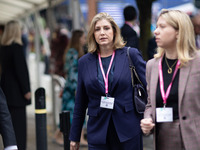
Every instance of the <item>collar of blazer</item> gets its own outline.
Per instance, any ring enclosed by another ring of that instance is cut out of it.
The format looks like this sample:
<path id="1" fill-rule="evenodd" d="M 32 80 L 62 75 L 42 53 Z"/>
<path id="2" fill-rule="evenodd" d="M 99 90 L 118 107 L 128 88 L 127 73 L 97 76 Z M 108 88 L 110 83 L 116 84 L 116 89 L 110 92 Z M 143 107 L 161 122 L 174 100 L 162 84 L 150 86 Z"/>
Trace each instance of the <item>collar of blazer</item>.
<path id="1" fill-rule="evenodd" d="M 151 102 L 152 106 L 156 107 L 155 101 L 156 97 L 156 96 L 155 92 L 156 93 L 157 86 L 159 79 L 158 81 L 159 75 L 159 68 L 158 70 L 159 60 L 161 59 L 154 59 L 154 63 L 151 66 L 150 77 L 150 81 L 149 85 L 150 84 L 149 88 L 151 89 L 150 92 L 150 97 L 152 100 Z M 179 88 L 178 90 L 179 94 L 178 92 L 179 102 L 179 108 L 182 101 L 186 86 L 189 76 L 189 75 L 191 68 L 192 65 L 194 61 L 192 60 L 193 61 L 189 61 L 188 65 L 183 67 L 180 69 L 179 80 Z M 153 115 L 155 119 L 155 112 Z"/>
<path id="2" fill-rule="evenodd" d="M 126 54 L 124 51 L 125 51 L 125 48 L 121 48 L 123 49 L 117 49 L 115 55 L 115 65 L 113 81 L 111 89 L 109 86 L 109 91 L 111 91 L 110 95 L 111 94 L 112 94 L 113 89 L 118 81 L 122 72 L 125 60 L 127 59 Z M 92 53 L 94 54 L 90 54 L 88 58 L 87 65 L 88 70 L 91 81 L 92 79 L 96 79 L 95 83 L 93 84 L 95 84 L 99 87 L 100 87 L 100 90 L 104 93 L 105 93 L 104 89 L 100 86 L 98 81 L 97 76 L 97 60 L 98 58 L 96 53 Z"/>

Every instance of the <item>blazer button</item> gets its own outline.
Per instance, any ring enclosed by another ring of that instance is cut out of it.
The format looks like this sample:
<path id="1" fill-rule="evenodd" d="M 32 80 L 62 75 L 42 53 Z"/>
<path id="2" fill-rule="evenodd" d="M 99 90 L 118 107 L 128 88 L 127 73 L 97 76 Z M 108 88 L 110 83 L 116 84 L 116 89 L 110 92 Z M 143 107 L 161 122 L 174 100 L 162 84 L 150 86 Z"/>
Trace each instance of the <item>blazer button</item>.
<path id="1" fill-rule="evenodd" d="M 185 119 L 188 117 L 184 116 L 182 118 L 183 120 L 187 120 Z"/>

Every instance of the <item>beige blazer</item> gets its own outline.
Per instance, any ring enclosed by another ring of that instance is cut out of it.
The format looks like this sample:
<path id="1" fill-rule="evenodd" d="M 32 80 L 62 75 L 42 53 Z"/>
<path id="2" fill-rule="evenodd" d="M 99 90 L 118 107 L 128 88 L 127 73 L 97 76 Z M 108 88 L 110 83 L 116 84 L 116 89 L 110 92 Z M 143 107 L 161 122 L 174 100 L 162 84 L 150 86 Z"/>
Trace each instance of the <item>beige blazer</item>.
<path id="1" fill-rule="evenodd" d="M 200 150 L 200 52 L 196 52 L 194 60 L 189 61 L 188 65 L 181 68 L 180 67 L 179 84 L 179 90 L 178 88 L 179 96 L 178 94 L 179 100 L 178 99 L 179 105 L 179 117 L 181 133 L 183 140 L 184 145 L 186 150 Z M 151 117 L 155 123 L 155 111 L 156 105 L 155 101 L 156 97 L 156 92 L 158 81 L 158 76 L 159 72 L 158 68 L 159 62 L 160 59 L 154 59 L 156 58 L 152 59 L 147 62 L 146 75 L 147 85 L 148 99 L 148 103 L 144 114 L 144 118 L 148 118 Z M 155 143 L 155 134 L 156 126 L 154 129 L 154 145 Z"/>

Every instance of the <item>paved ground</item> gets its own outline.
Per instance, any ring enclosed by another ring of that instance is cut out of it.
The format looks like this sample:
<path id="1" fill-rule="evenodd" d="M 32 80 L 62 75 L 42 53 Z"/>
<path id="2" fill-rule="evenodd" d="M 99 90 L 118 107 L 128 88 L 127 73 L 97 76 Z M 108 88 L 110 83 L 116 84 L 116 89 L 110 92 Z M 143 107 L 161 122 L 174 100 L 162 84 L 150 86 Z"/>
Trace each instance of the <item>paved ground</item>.
<path id="1" fill-rule="evenodd" d="M 27 150 L 36 150 L 36 142 L 35 125 L 35 116 L 31 115 L 31 117 L 29 114 L 28 121 L 28 137 Z M 46 150 L 64 150 L 64 147 L 56 144 L 56 143 L 53 142 L 53 136 L 54 132 L 52 124 L 52 115 L 48 114 L 47 117 L 47 142 L 48 140 L 47 144 L 47 148 L 49 148 Z M 87 150 L 87 148 L 82 148 L 79 150 Z"/>
<path id="2" fill-rule="evenodd" d="M 33 115 L 29 115 L 28 118 L 28 143 L 27 148 L 28 146 L 27 150 L 36 150 L 36 144 L 35 140 L 36 142 L 35 131 L 35 117 Z M 54 131 L 52 127 L 52 115 L 48 114 L 50 115 L 47 115 L 47 125 L 48 141 L 48 150 L 64 150 L 64 147 L 58 145 L 53 142 L 51 141 L 53 141 L 53 137 Z M 144 150 L 153 150 L 153 140 L 152 136 L 148 136 L 150 137 L 146 137 L 142 138 L 144 139 Z M 80 150 L 88 150 L 88 148 L 86 147 L 81 147 Z"/>
<path id="3" fill-rule="evenodd" d="M 36 150 L 36 145 L 35 122 L 35 116 L 33 115 L 28 115 L 28 135 L 27 146 L 27 150 Z M 47 117 L 47 131 L 48 137 L 47 142 L 48 140 L 47 146 L 47 150 L 64 150 L 64 147 L 60 146 L 53 142 L 53 136 L 54 132 L 52 124 L 52 115 L 48 114 Z M 153 150 L 152 146 L 153 140 L 152 141 L 152 136 L 148 136 L 150 137 L 144 137 L 144 150 Z M 2 140 L 0 138 L 0 150 L 4 149 L 3 148 Z M 81 147 L 80 150 L 88 150 L 88 148 L 86 147 Z"/>

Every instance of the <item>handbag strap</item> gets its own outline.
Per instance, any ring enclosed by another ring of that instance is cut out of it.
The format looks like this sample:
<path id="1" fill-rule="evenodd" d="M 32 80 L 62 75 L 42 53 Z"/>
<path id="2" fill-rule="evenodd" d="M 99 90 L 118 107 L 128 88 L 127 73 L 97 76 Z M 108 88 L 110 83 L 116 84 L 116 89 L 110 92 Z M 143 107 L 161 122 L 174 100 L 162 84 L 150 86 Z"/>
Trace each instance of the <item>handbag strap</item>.
<path id="1" fill-rule="evenodd" d="M 134 66 L 132 61 L 130 57 L 130 51 L 129 53 L 130 47 L 128 47 L 127 50 L 127 54 L 129 61 L 129 67 L 131 71 L 131 75 L 132 85 L 134 88 L 134 79 L 133 72 L 136 78 L 136 82 L 138 83 L 139 82 L 143 87 L 143 85 L 140 79 L 139 78 L 139 77 L 136 71 L 135 66 Z"/>

